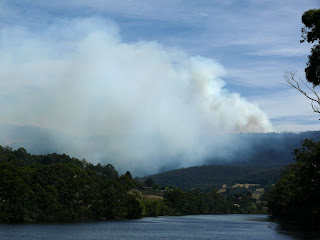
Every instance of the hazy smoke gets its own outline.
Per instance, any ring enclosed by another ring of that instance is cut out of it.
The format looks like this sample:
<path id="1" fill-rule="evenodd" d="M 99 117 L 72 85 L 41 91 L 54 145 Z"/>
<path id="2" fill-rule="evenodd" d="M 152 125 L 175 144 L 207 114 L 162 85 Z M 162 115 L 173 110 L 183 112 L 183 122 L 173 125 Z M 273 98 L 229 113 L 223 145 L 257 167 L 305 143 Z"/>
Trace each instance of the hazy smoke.
<path id="1" fill-rule="evenodd" d="M 112 163 L 120 170 L 128 169 L 136 173 L 146 172 L 151 173 L 165 167 L 199 164 L 207 156 L 226 144 L 226 139 L 221 140 L 221 134 L 241 132 L 265 132 L 271 130 L 271 125 L 264 113 L 255 105 L 249 102 L 236 93 L 230 93 L 224 86 L 225 84 L 221 78 L 224 73 L 223 67 L 214 60 L 197 56 L 190 56 L 180 51 L 166 48 L 155 42 L 142 42 L 128 43 L 121 41 L 116 25 L 97 19 L 80 19 L 69 21 L 62 21 L 46 26 L 45 30 L 34 32 L 19 28 L 2 29 L 0 44 L 0 95 L 1 123 L 46 128 L 69 136 L 69 138 L 57 137 L 55 142 L 65 148 L 61 150 L 80 157 L 86 157 L 88 161 L 104 161 Z"/>

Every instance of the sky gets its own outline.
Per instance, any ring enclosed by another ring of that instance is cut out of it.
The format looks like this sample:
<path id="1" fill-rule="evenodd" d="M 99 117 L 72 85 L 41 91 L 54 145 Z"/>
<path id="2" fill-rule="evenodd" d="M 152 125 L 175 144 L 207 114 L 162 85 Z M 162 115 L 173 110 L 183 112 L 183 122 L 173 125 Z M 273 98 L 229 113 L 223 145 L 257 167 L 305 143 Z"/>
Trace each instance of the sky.
<path id="1" fill-rule="evenodd" d="M 319 115 L 313 112 L 309 101 L 285 82 L 284 71 L 295 71 L 297 78 L 305 79 L 304 70 L 312 44 L 300 43 L 302 26 L 301 17 L 306 10 L 320 7 L 320 0 L 240 0 L 184 0 L 124 0 L 120 1 L 94 0 L 45 1 L 41 0 L 0 0 L 0 105 L 2 113 L 0 124 L 37 127 L 71 136 L 73 143 L 58 138 L 56 142 L 64 142 L 70 153 L 101 161 L 102 156 L 107 155 L 119 160 L 132 170 L 140 164 L 154 173 L 165 164 L 170 165 L 170 159 L 181 159 L 181 166 L 194 165 L 209 155 L 208 149 L 214 144 L 217 149 L 231 142 L 218 136 L 228 133 L 304 131 L 319 130 Z M 163 159 L 161 164 L 147 163 L 146 159 Z"/>
<path id="2" fill-rule="evenodd" d="M 312 45 L 306 43 L 300 44 L 301 17 L 304 11 L 314 8 L 319 8 L 320 4 L 318 0 L 253 1 L 249 0 L 238 1 L 234 0 L 220 1 L 180 1 L 176 0 L 164 1 L 145 0 L 139 1 L 109 1 L 97 0 L 45 1 L 37 0 L 11 1 L 1 0 L 1 28 L 19 27 L 24 28 L 37 34 L 43 34 L 44 29 L 62 19 L 66 21 L 71 20 L 96 17 L 113 24 L 124 42 L 131 43 L 142 41 L 147 42 L 155 42 L 167 48 L 178 49 L 192 56 L 199 56 L 213 59 L 223 66 L 226 72 L 223 78 L 227 89 L 238 93 L 250 101 L 256 103 L 271 121 L 274 131 L 295 131 L 318 130 L 319 125 L 317 113 L 313 113 L 309 102 L 299 93 L 286 85 L 283 76 L 285 70 L 296 71 L 298 77 L 304 79 L 304 72 L 305 64 Z"/>

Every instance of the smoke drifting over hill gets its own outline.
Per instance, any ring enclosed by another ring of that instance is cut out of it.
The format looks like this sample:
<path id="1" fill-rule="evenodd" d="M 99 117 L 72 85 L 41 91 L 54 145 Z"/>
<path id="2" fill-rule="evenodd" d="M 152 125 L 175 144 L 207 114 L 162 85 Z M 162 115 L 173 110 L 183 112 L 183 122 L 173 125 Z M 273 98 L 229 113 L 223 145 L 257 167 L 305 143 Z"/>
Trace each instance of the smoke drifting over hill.
<path id="1" fill-rule="evenodd" d="M 113 23 L 107 23 L 100 19 L 92 18 L 56 22 L 35 33 L 19 27 L 1 30 L 0 51 L 0 93 L 1 123 L 22 126 L 31 126 L 43 128 L 63 134 L 52 134 L 55 144 L 64 147 L 60 150 L 79 157 L 84 157 L 93 162 L 110 162 L 120 170 L 128 169 L 136 173 L 143 172 L 153 173 L 166 166 L 188 166 L 201 163 L 204 159 L 215 151 L 221 151 L 229 142 L 220 134 L 243 132 L 271 132 L 271 124 L 263 112 L 255 105 L 249 102 L 238 94 L 229 92 L 226 88 L 223 80 L 224 68 L 214 60 L 197 56 L 189 56 L 182 51 L 166 48 L 155 42 L 139 42 L 129 43 L 122 41 L 117 28 Z M 4 140 L 10 143 L 9 138 Z"/>

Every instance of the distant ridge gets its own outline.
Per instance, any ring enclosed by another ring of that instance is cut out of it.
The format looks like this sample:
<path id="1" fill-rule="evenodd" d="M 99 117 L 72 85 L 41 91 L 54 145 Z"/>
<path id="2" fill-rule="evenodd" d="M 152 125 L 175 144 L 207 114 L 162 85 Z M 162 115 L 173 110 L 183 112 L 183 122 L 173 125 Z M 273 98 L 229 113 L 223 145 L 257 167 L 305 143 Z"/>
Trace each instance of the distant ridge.
<path id="1" fill-rule="evenodd" d="M 202 191 L 209 191 L 214 188 L 218 188 L 223 184 L 248 183 L 252 183 L 266 185 L 270 185 L 276 182 L 283 167 L 293 162 L 292 152 L 297 148 L 301 146 L 301 141 L 307 138 L 311 138 L 317 141 L 320 141 L 320 131 L 309 131 L 298 133 L 268 133 L 240 134 L 236 136 L 237 140 L 242 142 L 246 142 L 250 147 L 247 152 L 242 152 L 245 150 L 240 150 L 227 159 L 213 157 L 207 160 L 205 165 L 178 169 L 163 172 L 149 176 L 155 180 L 160 185 L 170 185 L 182 188 L 184 190 L 188 190 L 196 188 Z"/>
<path id="2" fill-rule="evenodd" d="M 253 183 L 270 184 L 274 182 L 278 177 L 280 170 L 286 165 L 292 163 L 292 151 L 300 146 L 301 141 L 306 138 L 312 138 L 318 142 L 320 139 L 320 131 L 307 131 L 309 132 L 293 133 L 289 132 L 279 133 L 248 133 L 234 134 L 232 142 L 230 144 L 230 153 L 222 155 L 213 155 L 209 157 L 202 162 L 205 166 L 199 166 L 191 168 L 185 168 L 184 172 L 177 170 L 172 170 L 181 167 L 181 159 L 171 159 L 161 173 L 151 176 L 161 185 L 174 185 L 182 188 L 188 190 L 195 187 L 200 189 L 207 190 L 221 184 L 230 182 L 233 183 L 249 181 Z M 105 136 L 101 136 L 90 138 L 83 138 L 65 134 L 61 132 L 50 129 L 28 126 L 20 126 L 5 124 L 0 124 L 0 145 L 12 147 L 13 149 L 24 148 L 29 152 L 33 154 L 64 153 L 74 156 L 80 159 L 83 158 L 90 162 L 106 164 L 110 162 L 117 167 L 116 158 L 107 152 L 99 158 L 92 159 L 92 156 L 86 155 L 77 148 L 71 148 L 69 143 L 79 143 L 81 147 L 85 142 L 89 144 L 85 146 L 93 152 L 97 152 L 104 148 L 105 144 L 110 143 L 103 140 Z M 147 172 L 143 174 L 151 174 Z M 133 169 L 128 169 L 132 172 Z"/>

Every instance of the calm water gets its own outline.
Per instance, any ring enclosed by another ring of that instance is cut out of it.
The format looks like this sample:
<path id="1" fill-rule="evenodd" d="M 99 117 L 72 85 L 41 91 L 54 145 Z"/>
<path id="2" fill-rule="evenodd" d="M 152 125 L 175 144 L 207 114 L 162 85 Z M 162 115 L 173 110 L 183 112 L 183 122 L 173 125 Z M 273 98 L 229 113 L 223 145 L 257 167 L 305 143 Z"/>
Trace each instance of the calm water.
<path id="1" fill-rule="evenodd" d="M 267 215 L 197 215 L 195 216 L 171 217 L 143 218 L 139 220 L 117 221 L 97 221 L 66 224 L 16 224 L 14 225 L 0 224 L 0 239 L 3 240 L 15 239 L 24 240 L 57 239 L 61 240 L 66 239 L 125 239 L 137 239 L 141 240 L 148 239 L 228 239 L 240 240 L 243 239 L 247 240 L 256 239 L 262 240 L 283 239 L 320 239 L 320 235 L 292 232 L 280 230 L 277 224 L 270 222 Z"/>

